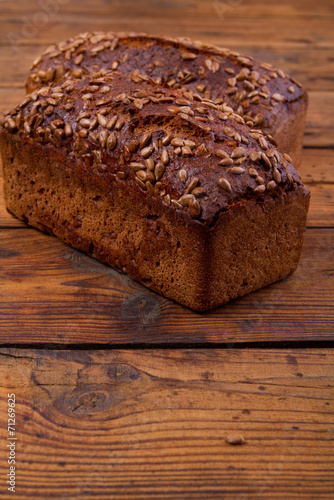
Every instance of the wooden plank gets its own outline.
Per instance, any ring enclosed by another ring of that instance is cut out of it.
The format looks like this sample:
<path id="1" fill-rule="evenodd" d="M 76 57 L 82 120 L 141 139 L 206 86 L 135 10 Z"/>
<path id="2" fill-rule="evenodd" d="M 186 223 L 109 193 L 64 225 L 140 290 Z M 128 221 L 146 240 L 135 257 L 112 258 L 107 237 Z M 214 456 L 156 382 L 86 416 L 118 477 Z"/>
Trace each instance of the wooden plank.
<path id="1" fill-rule="evenodd" d="M 279 500 L 283 498 L 308 500 L 332 498 L 334 485 L 333 432 L 333 372 L 334 354 L 332 350 L 161 350 L 63 351 L 0 349 L 0 434 L 3 443 L 7 437 L 7 394 L 16 393 L 16 458 L 17 476 L 15 499 L 20 500 L 46 498 L 153 499 L 182 499 L 260 498 Z M 242 446 L 231 446 L 224 439 L 239 434 L 246 440 Z M 5 478 L 8 471 L 7 452 L 3 451 L 0 466 L 1 477 Z M 7 500 L 14 494 L 3 490 L 0 498 Z"/>
<path id="2" fill-rule="evenodd" d="M 256 7 L 246 2 L 230 3 L 222 1 L 206 2 L 194 1 L 150 2 L 149 7 L 146 1 L 130 2 L 117 1 L 107 4 L 101 0 L 93 3 L 86 1 L 72 0 L 67 2 L 62 2 L 56 14 L 46 14 L 43 8 L 35 2 L 30 2 L 22 9 L 17 7 L 14 3 L 2 2 L 3 7 L 0 19 L 2 26 L 1 44 L 11 45 L 8 33 L 15 33 L 20 41 L 15 45 L 30 44 L 32 39 L 38 39 L 41 44 L 49 44 L 83 30 L 126 30 L 168 34 L 174 36 L 189 36 L 233 47 L 240 39 L 250 40 L 259 47 L 263 46 L 264 40 L 270 40 L 271 45 L 276 44 L 306 48 L 310 46 L 333 47 L 334 43 L 332 26 L 333 22 L 333 9 L 329 2 L 316 10 L 310 1 L 306 6 L 300 2 L 283 2 L 278 4 L 273 1 L 263 2 Z"/>
<path id="3" fill-rule="evenodd" d="M 325 149 L 309 148 L 311 149 L 304 148 L 303 154 L 302 163 L 299 169 L 303 182 L 309 186 L 316 183 L 321 183 L 324 185 L 330 183 L 334 183 L 334 149 Z"/>
<path id="4" fill-rule="evenodd" d="M 95 343 L 100 344 L 149 343 L 158 344 L 181 343 L 240 343 L 244 342 L 334 340 L 334 275 L 333 270 L 334 248 L 334 229 L 307 229 L 302 257 L 297 271 L 287 279 L 206 313 L 198 313 L 159 296 L 109 267 L 68 246 L 55 237 L 45 235 L 33 229 L 1 229 L 0 262 L 0 344 L 48 343 L 81 344 Z"/>
<path id="5" fill-rule="evenodd" d="M 304 140 L 304 145 L 308 147 L 313 147 L 334 148 L 334 137 L 332 132 L 334 128 L 334 119 L 332 111 L 334 108 L 334 92 L 321 92 L 313 91 L 309 93 L 309 105 L 307 115 L 306 128 Z"/>

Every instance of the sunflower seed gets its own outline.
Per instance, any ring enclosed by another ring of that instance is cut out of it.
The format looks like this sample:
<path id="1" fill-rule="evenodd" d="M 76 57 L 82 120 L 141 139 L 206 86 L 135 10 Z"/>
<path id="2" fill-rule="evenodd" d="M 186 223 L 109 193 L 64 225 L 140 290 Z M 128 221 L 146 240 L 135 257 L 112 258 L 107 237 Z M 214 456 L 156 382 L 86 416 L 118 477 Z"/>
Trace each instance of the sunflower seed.
<path id="1" fill-rule="evenodd" d="M 271 181 L 269 181 L 266 186 L 266 189 L 270 191 L 275 190 L 277 186 L 276 182 L 273 180 Z"/>
<path id="2" fill-rule="evenodd" d="M 261 158 L 261 152 L 253 151 L 252 151 L 249 156 L 249 158 L 253 161 L 251 162 L 256 162 L 260 160 Z"/>
<path id="3" fill-rule="evenodd" d="M 235 167 L 231 167 L 229 170 L 230 173 L 237 175 L 243 174 L 245 171 L 245 169 L 241 167 L 237 166 L 233 166 Z"/>
<path id="4" fill-rule="evenodd" d="M 259 143 L 262 149 L 267 150 L 268 148 L 268 144 L 264 137 L 262 136 L 260 136 L 259 139 Z"/>
<path id="5" fill-rule="evenodd" d="M 231 192 L 231 186 L 229 182 L 224 178 L 220 178 L 218 182 L 221 188 L 222 188 L 226 191 Z"/>
<path id="6" fill-rule="evenodd" d="M 167 111 L 171 112 L 169 113 L 177 114 L 181 111 L 180 110 L 177 106 L 171 106 L 167 108 Z"/>
<path id="7" fill-rule="evenodd" d="M 125 123 L 125 120 L 121 117 L 120 117 L 115 124 L 115 130 L 120 131 L 123 127 Z"/>
<path id="8" fill-rule="evenodd" d="M 73 134 L 73 132 L 72 127 L 70 123 L 67 123 L 65 126 L 64 130 L 66 138 L 67 137 L 71 137 Z"/>
<path id="9" fill-rule="evenodd" d="M 152 153 L 153 151 L 153 147 L 152 145 L 150 146 L 144 147 L 140 152 L 142 157 L 144 158 L 148 158 Z"/>
<path id="10" fill-rule="evenodd" d="M 292 160 L 290 156 L 286 153 L 284 153 L 283 156 L 288 162 L 292 164 Z"/>
<path id="11" fill-rule="evenodd" d="M 239 158 L 245 154 L 245 149 L 242 147 L 238 147 L 234 149 L 231 155 L 231 158 Z"/>
<path id="12" fill-rule="evenodd" d="M 106 127 L 108 123 L 108 121 L 103 115 L 97 114 L 97 118 L 98 122 L 102 127 Z"/>
<path id="13" fill-rule="evenodd" d="M 240 445 L 245 443 L 245 440 L 243 436 L 237 435 L 235 436 L 227 436 L 229 437 L 225 438 L 225 442 L 232 445 Z"/>
<path id="14" fill-rule="evenodd" d="M 219 165 L 225 166 L 229 166 L 233 164 L 233 160 L 230 158 L 225 158 L 219 162 Z"/>
<path id="15" fill-rule="evenodd" d="M 258 194 L 261 194 L 265 192 L 265 188 L 266 189 L 264 184 L 260 185 L 257 186 L 257 187 L 253 189 L 254 192 Z"/>
<path id="16" fill-rule="evenodd" d="M 258 172 L 253 168 L 249 168 L 248 172 L 251 177 L 256 177 L 258 176 Z"/>
<path id="17" fill-rule="evenodd" d="M 182 206 L 189 206 L 189 204 L 195 201 L 195 196 L 192 194 L 186 194 L 182 196 L 181 197 L 178 201 Z"/>
<path id="18" fill-rule="evenodd" d="M 188 175 L 186 171 L 187 170 L 182 169 L 180 171 L 179 169 L 178 176 L 180 181 L 184 184 L 186 181 L 188 177 Z"/>
<path id="19" fill-rule="evenodd" d="M 113 117 L 108 121 L 106 128 L 110 130 L 113 129 L 116 123 L 118 118 L 117 115 Z"/>
<path id="20" fill-rule="evenodd" d="M 191 217 L 193 218 L 197 218 L 200 216 L 201 212 L 201 207 L 198 201 L 196 200 L 189 204 L 189 212 Z"/>
<path id="21" fill-rule="evenodd" d="M 180 209 L 183 209 L 183 206 L 175 199 L 171 199 L 171 203 L 175 206 Z"/>
<path id="22" fill-rule="evenodd" d="M 129 165 L 131 170 L 135 171 L 136 172 L 140 170 L 144 170 L 145 168 L 144 164 L 137 162 L 131 162 Z"/>
<path id="23" fill-rule="evenodd" d="M 115 148 L 117 144 L 117 138 L 115 134 L 113 133 L 111 133 L 108 138 L 107 140 L 107 144 L 106 144 L 108 149 L 111 150 L 115 149 Z"/>
<path id="24" fill-rule="evenodd" d="M 217 157 L 224 159 L 229 158 L 229 157 L 228 153 L 222 150 L 223 149 L 218 149 L 215 153 Z"/>
<path id="25" fill-rule="evenodd" d="M 196 58 L 197 56 L 196 54 L 189 52 L 184 52 L 180 54 L 182 55 L 181 56 L 183 60 L 192 60 Z"/>
<path id="26" fill-rule="evenodd" d="M 152 137 L 152 133 L 150 132 L 148 132 L 143 135 L 140 142 L 140 149 L 142 149 L 150 143 Z"/>
<path id="27" fill-rule="evenodd" d="M 167 150 L 163 150 L 163 151 L 161 155 L 161 162 L 165 167 L 169 162 L 169 156 Z"/>
<path id="28" fill-rule="evenodd" d="M 89 119 L 84 118 L 79 121 L 79 125 L 83 127 L 83 128 L 87 128 L 87 129 L 89 128 L 91 123 Z"/>
<path id="29" fill-rule="evenodd" d="M 78 135 L 83 138 L 86 138 L 88 135 L 88 130 L 83 128 L 84 129 L 80 129 L 78 132 Z"/>
<path id="30" fill-rule="evenodd" d="M 98 139 L 102 147 L 105 147 L 108 137 L 108 132 L 104 130 L 98 134 Z"/>
<path id="31" fill-rule="evenodd" d="M 186 192 L 187 194 L 191 192 L 194 188 L 196 188 L 199 181 L 198 178 L 194 177 L 190 182 L 187 187 Z"/>
<path id="32" fill-rule="evenodd" d="M 264 180 L 261 176 L 258 175 L 255 179 L 255 181 L 258 182 L 256 183 L 260 185 L 264 184 L 265 181 Z"/>
<path id="33" fill-rule="evenodd" d="M 268 168 L 271 168 L 271 163 L 269 159 L 265 153 L 263 151 L 261 154 L 261 158 L 265 164 Z"/>
<path id="34" fill-rule="evenodd" d="M 149 158 L 145 160 L 145 164 L 146 168 L 150 171 L 154 171 L 155 165 L 155 163 L 153 159 L 151 158 Z"/>
<path id="35" fill-rule="evenodd" d="M 154 172 L 156 181 L 160 181 L 165 171 L 165 167 L 162 163 L 158 162 L 155 167 Z"/>
<path id="36" fill-rule="evenodd" d="M 181 139 L 177 137 L 175 137 L 171 140 L 171 144 L 174 146 L 178 147 L 182 147 L 184 145 L 184 141 Z"/>
<path id="37" fill-rule="evenodd" d="M 285 99 L 286 98 L 282 95 L 278 93 L 276 93 L 272 95 L 272 99 L 276 100 L 278 102 L 283 102 Z"/>
<path id="38" fill-rule="evenodd" d="M 281 181 L 281 176 L 279 171 L 275 168 L 274 167 L 273 174 L 273 178 L 278 185 Z"/>

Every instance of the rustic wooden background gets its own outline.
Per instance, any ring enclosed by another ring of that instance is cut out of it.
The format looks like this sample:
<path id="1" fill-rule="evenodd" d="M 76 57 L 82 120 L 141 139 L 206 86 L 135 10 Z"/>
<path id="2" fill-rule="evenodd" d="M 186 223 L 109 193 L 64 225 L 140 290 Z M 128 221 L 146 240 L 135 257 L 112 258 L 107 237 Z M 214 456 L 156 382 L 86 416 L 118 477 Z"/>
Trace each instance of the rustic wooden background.
<path id="1" fill-rule="evenodd" d="M 332 0 L 223 0 L 211 1 L 189 0 L 99 0 L 92 2 L 85 0 L 0 0 L 0 112 L 12 107 L 24 95 L 23 83 L 32 60 L 50 44 L 84 30 L 127 30 L 190 37 L 228 47 L 273 63 L 300 80 L 310 94 L 303 163 L 300 172 L 312 195 L 302 260 L 294 276 L 206 314 L 196 313 L 164 299 L 52 237 L 29 228 L 7 214 L 0 193 L 0 497 L 7 500 L 12 494 L 7 491 L 7 393 L 17 394 L 17 485 L 15 498 L 20 499 L 212 499 L 334 499 L 333 406 L 334 312 L 334 5 Z M 225 439 L 240 434 L 246 443 L 232 446 Z"/>

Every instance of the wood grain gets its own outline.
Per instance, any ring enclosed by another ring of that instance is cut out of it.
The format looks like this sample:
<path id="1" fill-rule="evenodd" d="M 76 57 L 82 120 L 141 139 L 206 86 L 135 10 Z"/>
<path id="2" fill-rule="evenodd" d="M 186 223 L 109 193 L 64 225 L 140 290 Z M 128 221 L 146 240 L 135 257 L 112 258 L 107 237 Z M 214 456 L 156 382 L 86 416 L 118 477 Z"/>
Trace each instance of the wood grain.
<path id="1" fill-rule="evenodd" d="M 63 351 L 0 349 L 0 437 L 6 438 L 7 406 L 7 393 L 16 393 L 17 433 L 17 500 L 56 498 L 61 499 L 92 498 L 107 499 L 220 499 L 224 498 L 317 499 L 331 499 L 334 486 L 333 440 L 334 436 L 333 399 L 333 371 L 334 355 L 331 350 L 161 350 Z M 225 439 L 234 435 L 242 435 L 246 443 L 237 447 L 227 444 Z M 2 479 L 7 472 L 6 461 L 0 460 L 0 472 Z M 5 500 L 13 497 L 3 492 L 1 498 Z"/>
<path id="2" fill-rule="evenodd" d="M 34 229 L 16 229 L 1 230 L 0 263 L 0 343 L 21 343 L 107 344 L 150 343 L 157 344 L 180 343 L 233 343 L 275 341 L 334 340 L 334 272 L 333 268 L 334 252 L 334 231 L 330 229 L 310 229 L 306 231 L 302 259 L 296 272 L 286 279 L 207 313 L 197 313 L 156 294 L 123 275 L 68 246 L 55 237 L 45 235 Z"/>

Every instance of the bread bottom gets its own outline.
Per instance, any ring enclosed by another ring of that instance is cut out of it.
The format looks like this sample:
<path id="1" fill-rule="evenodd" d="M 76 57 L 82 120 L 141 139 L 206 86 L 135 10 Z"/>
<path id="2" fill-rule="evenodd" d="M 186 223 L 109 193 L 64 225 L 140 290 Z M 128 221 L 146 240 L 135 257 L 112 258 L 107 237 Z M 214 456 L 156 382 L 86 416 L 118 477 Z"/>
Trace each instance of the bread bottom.
<path id="1" fill-rule="evenodd" d="M 105 177 L 82 175 L 82 166 L 68 159 L 64 162 L 64 152 L 46 151 L 44 146 L 37 143 L 22 146 L 20 142 L 12 139 L 2 140 L 5 199 L 8 210 L 23 221 L 43 231 L 60 237 L 63 241 L 124 272 L 137 281 L 157 292 L 195 310 L 202 311 L 212 308 L 286 277 L 294 271 L 299 261 L 309 201 L 309 193 L 304 187 L 296 187 L 290 192 L 281 193 L 276 199 L 244 200 L 220 215 L 214 226 L 210 227 L 195 221 L 188 222 L 184 213 L 163 205 L 160 200 L 134 188 L 130 188 L 115 176 L 112 183 L 107 183 Z"/>

